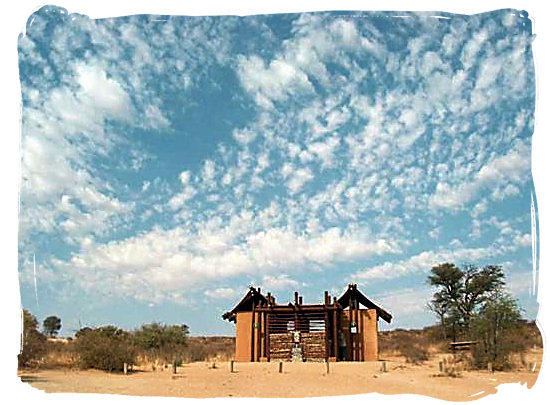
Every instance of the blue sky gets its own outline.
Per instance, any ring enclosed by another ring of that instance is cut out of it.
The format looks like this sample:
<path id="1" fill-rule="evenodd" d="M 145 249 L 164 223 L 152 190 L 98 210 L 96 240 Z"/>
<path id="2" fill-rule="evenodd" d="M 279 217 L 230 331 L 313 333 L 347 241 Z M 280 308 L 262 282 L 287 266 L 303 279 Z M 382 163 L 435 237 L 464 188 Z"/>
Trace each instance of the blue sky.
<path id="1" fill-rule="evenodd" d="M 53 313 L 62 317 L 65 335 L 82 325 L 118 324 L 129 329 L 146 322 L 188 323 L 193 334 L 231 334 L 233 325 L 220 320 L 252 283 L 273 292 L 280 301 L 290 300 L 294 289 L 302 292 L 306 302 L 321 301 L 325 288 L 338 296 L 350 281 L 395 315 L 391 327 L 417 327 L 435 322 L 425 306 L 431 294 L 425 280 L 432 265 L 445 261 L 501 264 L 527 318 L 536 317 L 537 305 L 533 284 L 531 143 L 535 97 L 531 23 L 525 12 L 506 10 L 477 15 L 341 12 L 235 17 L 188 17 L 142 16 L 94 20 L 51 7 L 33 13 L 18 44 L 23 105 L 22 114 L 19 266 L 22 304 L 41 319 Z"/>

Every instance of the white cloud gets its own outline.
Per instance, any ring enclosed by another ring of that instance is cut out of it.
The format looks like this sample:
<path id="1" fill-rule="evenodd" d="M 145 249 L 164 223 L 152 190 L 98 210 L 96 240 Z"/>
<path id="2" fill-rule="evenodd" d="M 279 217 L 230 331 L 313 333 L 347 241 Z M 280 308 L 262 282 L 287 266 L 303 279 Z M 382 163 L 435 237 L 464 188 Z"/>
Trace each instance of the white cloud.
<path id="1" fill-rule="evenodd" d="M 322 167 L 327 168 L 334 166 L 334 154 L 336 150 L 340 144 L 340 139 L 334 136 L 326 139 L 327 140 L 312 143 L 308 146 L 308 150 L 312 153 L 316 155 L 322 162 Z"/>
<path id="2" fill-rule="evenodd" d="M 172 211 L 178 210 L 184 207 L 186 202 L 192 199 L 197 193 L 196 189 L 191 186 L 188 186 L 183 189 L 183 191 L 176 194 L 168 200 L 168 205 Z"/>
<path id="3" fill-rule="evenodd" d="M 311 92 L 313 88 L 305 73 L 291 64 L 283 60 L 273 59 L 267 66 L 264 60 L 256 56 L 246 57 L 240 56 L 238 59 L 238 74 L 242 84 L 245 89 L 252 94 L 259 105 L 265 108 L 271 107 L 273 101 L 283 101 L 296 92 Z"/>
<path id="4" fill-rule="evenodd" d="M 184 171 L 180 173 L 179 178 L 181 182 L 184 187 L 190 184 L 191 176 L 191 172 L 189 171 Z"/>
<path id="5" fill-rule="evenodd" d="M 209 289 L 205 290 L 204 295 L 210 298 L 215 299 L 231 299 L 235 298 L 236 294 L 236 292 L 234 289 L 226 287 L 218 287 L 220 288 Z"/>
<path id="6" fill-rule="evenodd" d="M 506 187 L 512 183 L 519 183 L 527 181 L 527 175 L 530 168 L 530 153 L 528 147 L 524 145 L 521 145 L 510 151 L 505 155 L 497 157 L 483 166 L 473 177 L 473 179 L 466 181 L 453 187 L 447 183 L 441 182 L 437 184 L 435 192 L 430 198 L 430 205 L 434 208 L 439 208 L 454 209 L 461 208 L 467 203 L 475 199 L 480 191 L 485 189 L 502 185 Z"/>
<path id="7" fill-rule="evenodd" d="M 132 296 L 137 294 L 153 301 L 164 295 L 192 286 L 206 286 L 213 282 L 243 274 L 253 275 L 257 274 L 274 277 L 273 274 L 284 270 L 303 271 L 312 266 L 323 268 L 334 264 L 397 251 L 395 244 L 386 240 L 366 240 L 358 233 L 330 229 L 314 236 L 307 237 L 282 228 L 277 228 L 251 233 L 242 224 L 243 217 L 237 217 L 230 227 L 222 228 L 204 229 L 195 234 L 183 228 L 167 230 L 156 229 L 141 235 L 104 244 L 90 244 L 81 247 L 81 251 L 75 254 L 67 261 L 53 260 L 54 268 L 69 272 L 84 288 L 100 290 L 107 285 L 121 294 Z M 266 278 L 267 282 L 278 283 L 276 278 Z M 243 239 L 238 235 L 248 235 Z"/>
<path id="8" fill-rule="evenodd" d="M 119 83 L 112 79 L 106 77 L 106 73 L 99 65 L 77 65 L 76 70 L 76 80 L 81 88 L 81 92 L 77 93 L 77 96 L 84 105 L 103 112 L 107 115 L 121 119 L 127 119 L 130 112 L 130 103 L 128 94 L 123 89 Z M 77 113 L 82 113 L 82 110 Z"/>
<path id="9" fill-rule="evenodd" d="M 393 279 L 416 273 L 428 273 L 432 267 L 440 263 L 447 262 L 459 263 L 463 261 L 467 262 L 476 261 L 489 258 L 498 257 L 503 254 L 514 250 L 514 247 L 506 246 L 491 246 L 480 248 L 462 248 L 450 250 L 432 251 L 425 251 L 401 261 L 395 262 L 388 262 L 359 271 L 352 275 L 352 279 L 359 280 L 366 282 L 370 280 L 383 279 Z"/>
<path id="10" fill-rule="evenodd" d="M 236 141 L 241 144 L 245 145 L 252 142 L 256 137 L 256 133 L 248 129 L 235 129 L 232 134 Z"/>
<path id="11" fill-rule="evenodd" d="M 206 159 L 203 164 L 201 174 L 201 179 L 204 186 L 208 188 L 211 188 L 215 186 L 216 166 L 215 162 L 210 159 Z"/>
<path id="12" fill-rule="evenodd" d="M 529 247 L 532 245 L 531 234 L 527 233 L 523 234 L 515 235 L 514 239 L 514 243 L 519 246 L 525 247 Z"/>
<path id="13" fill-rule="evenodd" d="M 264 276 L 262 279 L 261 285 L 266 289 L 270 291 L 284 291 L 290 289 L 299 287 L 302 284 L 285 274 L 277 275 L 271 276 L 272 275 Z"/>
<path id="14" fill-rule="evenodd" d="M 294 194 L 301 190 L 305 184 L 312 180 L 314 176 L 312 172 L 309 168 L 300 168 L 291 172 L 287 185 L 287 186 L 291 194 Z"/>
<path id="15" fill-rule="evenodd" d="M 121 215 L 128 213 L 133 204 L 123 203 L 109 193 L 110 184 L 92 176 L 88 161 L 96 154 L 105 154 L 112 146 L 115 140 L 105 134 L 104 123 L 107 118 L 126 121 L 131 118 L 131 106 L 129 97 L 118 82 L 107 77 L 105 71 L 97 64 L 77 64 L 72 73 L 73 85 L 53 88 L 35 108 L 29 106 L 23 113 L 22 146 L 21 231 L 24 238 L 28 232 L 40 231 L 51 232 L 55 230 L 63 231 L 71 242 L 85 233 L 100 234 L 109 229 Z M 78 200 L 80 208 L 74 207 L 67 213 L 69 217 L 61 221 L 57 218 L 64 212 L 60 198 L 62 194 L 74 201 Z M 50 212 L 44 219 L 33 218 L 35 214 L 42 216 L 45 210 Z M 93 218 L 97 221 L 94 227 Z"/>

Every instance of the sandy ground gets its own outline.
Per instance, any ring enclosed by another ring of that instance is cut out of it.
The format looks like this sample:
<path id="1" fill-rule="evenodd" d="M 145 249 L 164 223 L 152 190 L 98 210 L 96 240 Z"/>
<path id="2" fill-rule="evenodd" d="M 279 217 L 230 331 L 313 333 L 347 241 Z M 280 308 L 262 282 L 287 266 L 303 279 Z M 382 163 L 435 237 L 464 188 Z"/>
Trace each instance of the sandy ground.
<path id="1" fill-rule="evenodd" d="M 496 392 L 498 384 L 520 382 L 531 388 L 537 379 L 543 352 L 531 353 L 529 361 L 537 361 L 535 373 L 525 370 L 506 372 L 469 371 L 456 378 L 438 376 L 440 357 L 436 357 L 420 366 L 407 365 L 401 358 L 387 358 L 385 373 L 381 372 L 381 363 L 372 362 L 368 363 L 331 363 L 328 375 L 325 363 L 283 363 L 283 373 L 279 373 L 279 363 L 236 363 L 232 374 L 228 362 L 216 363 L 216 368 L 212 368 L 212 363 L 195 363 L 182 365 L 174 376 L 171 369 L 163 371 L 136 371 L 127 375 L 95 371 L 49 370 L 19 373 L 21 380 L 40 390 L 51 392 L 103 393 L 146 396 L 171 396 L 200 398 L 211 397 L 300 397 L 346 395 L 376 392 L 384 394 L 399 394 L 408 393 L 419 394 L 446 400 L 461 401 L 477 399 Z"/>

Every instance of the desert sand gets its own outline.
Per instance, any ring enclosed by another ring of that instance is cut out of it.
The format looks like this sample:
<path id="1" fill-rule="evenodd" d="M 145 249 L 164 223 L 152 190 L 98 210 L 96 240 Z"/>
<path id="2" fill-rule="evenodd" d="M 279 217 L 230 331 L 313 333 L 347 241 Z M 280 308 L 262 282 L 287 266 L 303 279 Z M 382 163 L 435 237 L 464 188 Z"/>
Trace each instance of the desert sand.
<path id="1" fill-rule="evenodd" d="M 48 392 L 101 393 L 146 396 L 168 396 L 201 398 L 216 397 L 304 397 L 345 395 L 369 393 L 394 394 L 413 393 L 453 401 L 464 401 L 477 399 L 496 392 L 496 388 L 499 384 L 520 382 L 530 389 L 537 380 L 542 351 L 538 351 L 529 355 L 535 372 L 525 369 L 506 372 L 470 371 L 462 372 L 460 377 L 439 376 L 439 362 L 442 357 L 435 356 L 423 365 L 408 365 L 401 357 L 386 358 L 386 372 L 381 371 L 381 362 L 358 363 L 342 362 L 329 364 L 330 368 L 328 375 L 325 363 L 283 363 L 283 373 L 279 373 L 279 363 L 234 363 L 234 373 L 230 372 L 230 362 L 221 362 L 212 367 L 213 363 L 201 362 L 181 365 L 174 376 L 170 367 L 160 371 L 138 370 L 128 374 L 108 373 L 94 370 L 82 371 L 62 369 L 32 372 L 24 371 L 19 373 L 21 380 L 38 389 Z"/>

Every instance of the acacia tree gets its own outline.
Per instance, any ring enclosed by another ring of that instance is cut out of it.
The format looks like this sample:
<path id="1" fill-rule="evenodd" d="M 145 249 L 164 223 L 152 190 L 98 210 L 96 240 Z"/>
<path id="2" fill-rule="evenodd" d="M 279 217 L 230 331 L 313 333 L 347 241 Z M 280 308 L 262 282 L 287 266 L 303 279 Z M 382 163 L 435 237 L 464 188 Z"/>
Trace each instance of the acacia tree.
<path id="1" fill-rule="evenodd" d="M 431 272 L 432 274 L 427 278 L 430 285 L 438 287 L 438 290 L 434 294 L 429 306 L 439 317 L 445 336 L 450 335 L 455 342 L 459 326 L 460 318 L 458 315 L 458 303 L 460 300 L 463 272 L 458 267 L 451 263 L 444 263 L 436 266 L 432 267 Z"/>
<path id="2" fill-rule="evenodd" d="M 443 263 L 433 267 L 427 282 L 432 286 L 437 287 L 429 306 L 438 316 L 445 331 L 445 336 L 450 335 L 455 342 L 458 336 L 470 337 L 470 327 L 471 319 L 477 309 L 482 305 L 504 285 L 504 275 L 501 266 L 488 265 L 480 269 L 473 265 L 465 265 L 463 271 L 453 263 Z"/>
<path id="3" fill-rule="evenodd" d="M 46 318 L 45 318 L 43 322 L 43 327 L 44 333 L 48 335 L 50 337 L 55 337 L 58 333 L 61 328 L 61 320 L 59 317 L 55 316 L 50 316 Z"/>
<path id="4" fill-rule="evenodd" d="M 495 369 L 503 369 L 510 366 L 510 354 L 514 352 L 519 352 L 525 350 L 526 344 L 526 339 L 516 339 L 524 333 L 524 327 L 521 316 L 520 310 L 517 301 L 510 295 L 498 289 L 493 296 L 483 304 L 479 311 L 472 319 L 472 330 L 476 337 L 478 342 L 474 349 L 474 361 L 478 367 L 486 367 L 488 363 L 492 363 Z"/>

